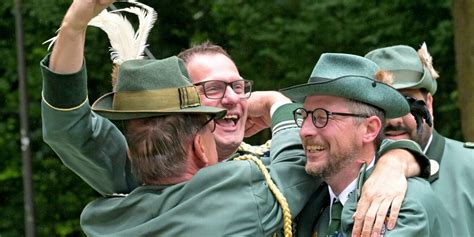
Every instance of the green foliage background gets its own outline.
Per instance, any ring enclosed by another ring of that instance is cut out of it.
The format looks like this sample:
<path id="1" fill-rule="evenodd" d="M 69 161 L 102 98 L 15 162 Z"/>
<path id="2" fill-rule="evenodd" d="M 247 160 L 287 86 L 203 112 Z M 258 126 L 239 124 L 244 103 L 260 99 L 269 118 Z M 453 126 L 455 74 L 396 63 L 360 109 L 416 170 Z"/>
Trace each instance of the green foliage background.
<path id="1" fill-rule="evenodd" d="M 454 63 L 453 32 L 450 0 L 421 0 L 417 1 L 403 0 L 384 1 L 376 0 L 268 0 L 254 1 L 232 0 L 184 0 L 180 1 L 162 0 L 142 1 L 158 10 L 159 19 L 149 38 L 150 50 L 158 59 L 173 55 L 192 44 L 208 39 L 224 47 L 232 56 L 244 78 L 255 80 L 257 90 L 274 90 L 306 81 L 320 54 L 326 52 L 341 52 L 363 55 L 374 48 L 398 44 L 405 44 L 418 48 L 425 40 L 434 59 L 434 64 L 440 73 L 438 92 L 435 96 L 435 120 L 437 130 L 447 136 L 462 140 L 457 100 L 456 75 Z M 23 9 L 28 88 L 36 220 L 37 236 L 81 236 L 79 218 L 82 208 L 98 195 L 75 175 L 62 165 L 54 153 L 42 140 L 40 106 L 42 81 L 38 63 L 47 53 L 47 47 L 41 43 L 54 35 L 71 1 L 55 0 L 23 0 Z M 3 19 L 0 23 L 0 59 L 0 163 L 0 236 L 22 236 L 24 232 L 24 223 L 19 116 L 19 104 L 14 15 L 14 1 L 0 1 L 0 12 Z M 111 70 L 108 49 L 108 40 L 103 32 L 92 28 L 88 31 L 86 55 L 89 72 L 89 97 L 92 102 L 100 95 L 110 90 L 109 77 Z M 247 141 L 254 143 L 264 142 L 268 137 L 268 130 Z"/>

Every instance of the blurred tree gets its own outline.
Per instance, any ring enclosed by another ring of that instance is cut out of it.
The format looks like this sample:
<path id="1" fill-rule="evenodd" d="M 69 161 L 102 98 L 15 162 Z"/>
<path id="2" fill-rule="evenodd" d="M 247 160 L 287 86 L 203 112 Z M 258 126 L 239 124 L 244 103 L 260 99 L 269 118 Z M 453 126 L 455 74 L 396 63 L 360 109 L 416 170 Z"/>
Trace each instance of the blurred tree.
<path id="1" fill-rule="evenodd" d="M 474 1 L 453 1 L 452 11 L 453 11 L 455 39 L 456 59 L 457 78 L 459 94 L 459 105 L 461 112 L 461 122 L 465 140 L 474 141 L 474 97 L 473 93 L 474 89 L 474 80 L 472 80 L 472 75 L 474 75 L 474 44 L 473 40 L 474 36 Z"/>

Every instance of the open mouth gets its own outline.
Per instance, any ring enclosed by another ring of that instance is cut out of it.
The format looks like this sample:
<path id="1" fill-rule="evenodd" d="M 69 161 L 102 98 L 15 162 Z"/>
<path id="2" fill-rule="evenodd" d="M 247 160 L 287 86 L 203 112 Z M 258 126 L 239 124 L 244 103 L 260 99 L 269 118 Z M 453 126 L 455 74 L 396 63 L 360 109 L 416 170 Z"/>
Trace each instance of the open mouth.
<path id="1" fill-rule="evenodd" d="M 305 148 L 307 152 L 312 153 L 322 151 L 325 149 L 323 146 L 317 145 L 306 145 Z"/>
<path id="2" fill-rule="evenodd" d="M 216 121 L 217 124 L 224 127 L 228 127 L 235 126 L 240 118 L 240 116 L 235 114 L 227 114 L 224 118 L 217 120 Z"/>

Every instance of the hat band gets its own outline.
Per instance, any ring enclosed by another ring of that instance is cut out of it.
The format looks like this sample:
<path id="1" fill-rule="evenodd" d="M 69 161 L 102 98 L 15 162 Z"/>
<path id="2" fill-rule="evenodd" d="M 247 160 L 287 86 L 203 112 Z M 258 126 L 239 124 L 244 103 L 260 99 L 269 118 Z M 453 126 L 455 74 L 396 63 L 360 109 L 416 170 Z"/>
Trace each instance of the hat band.
<path id="1" fill-rule="evenodd" d="M 320 83 L 326 83 L 341 79 L 347 78 L 350 77 L 354 77 L 367 79 L 373 81 L 374 81 L 374 79 L 366 76 L 360 75 L 345 75 L 340 77 L 334 78 L 329 78 L 314 76 L 310 77 L 307 84 Z"/>
<path id="2" fill-rule="evenodd" d="M 133 111 L 148 111 L 167 110 L 182 109 L 184 108 L 200 106 L 199 94 L 194 86 L 187 86 L 189 87 L 169 88 L 156 90 L 136 91 L 126 91 L 114 93 L 113 103 L 112 107 L 114 110 Z"/>

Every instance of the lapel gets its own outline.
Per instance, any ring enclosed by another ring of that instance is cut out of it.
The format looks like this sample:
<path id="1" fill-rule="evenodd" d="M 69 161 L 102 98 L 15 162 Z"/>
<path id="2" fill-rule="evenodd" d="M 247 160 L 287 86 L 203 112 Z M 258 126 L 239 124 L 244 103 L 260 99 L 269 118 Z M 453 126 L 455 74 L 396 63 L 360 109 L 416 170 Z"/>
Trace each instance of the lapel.
<path id="1" fill-rule="evenodd" d="M 433 138 L 431 143 L 428 149 L 427 150 L 426 155 L 429 159 L 436 160 L 441 166 L 441 164 L 446 142 L 445 138 L 438 133 L 434 130 L 433 131 Z M 431 183 L 439 178 L 439 169 L 438 172 L 432 175 L 427 180 Z"/>
<path id="2" fill-rule="evenodd" d="M 297 236 L 311 236 L 313 235 L 316 224 L 320 218 L 324 211 L 326 207 L 328 207 L 330 203 L 330 198 L 327 184 L 324 181 L 312 195 L 300 214 L 297 218 L 297 223 L 298 223 L 296 232 Z"/>

